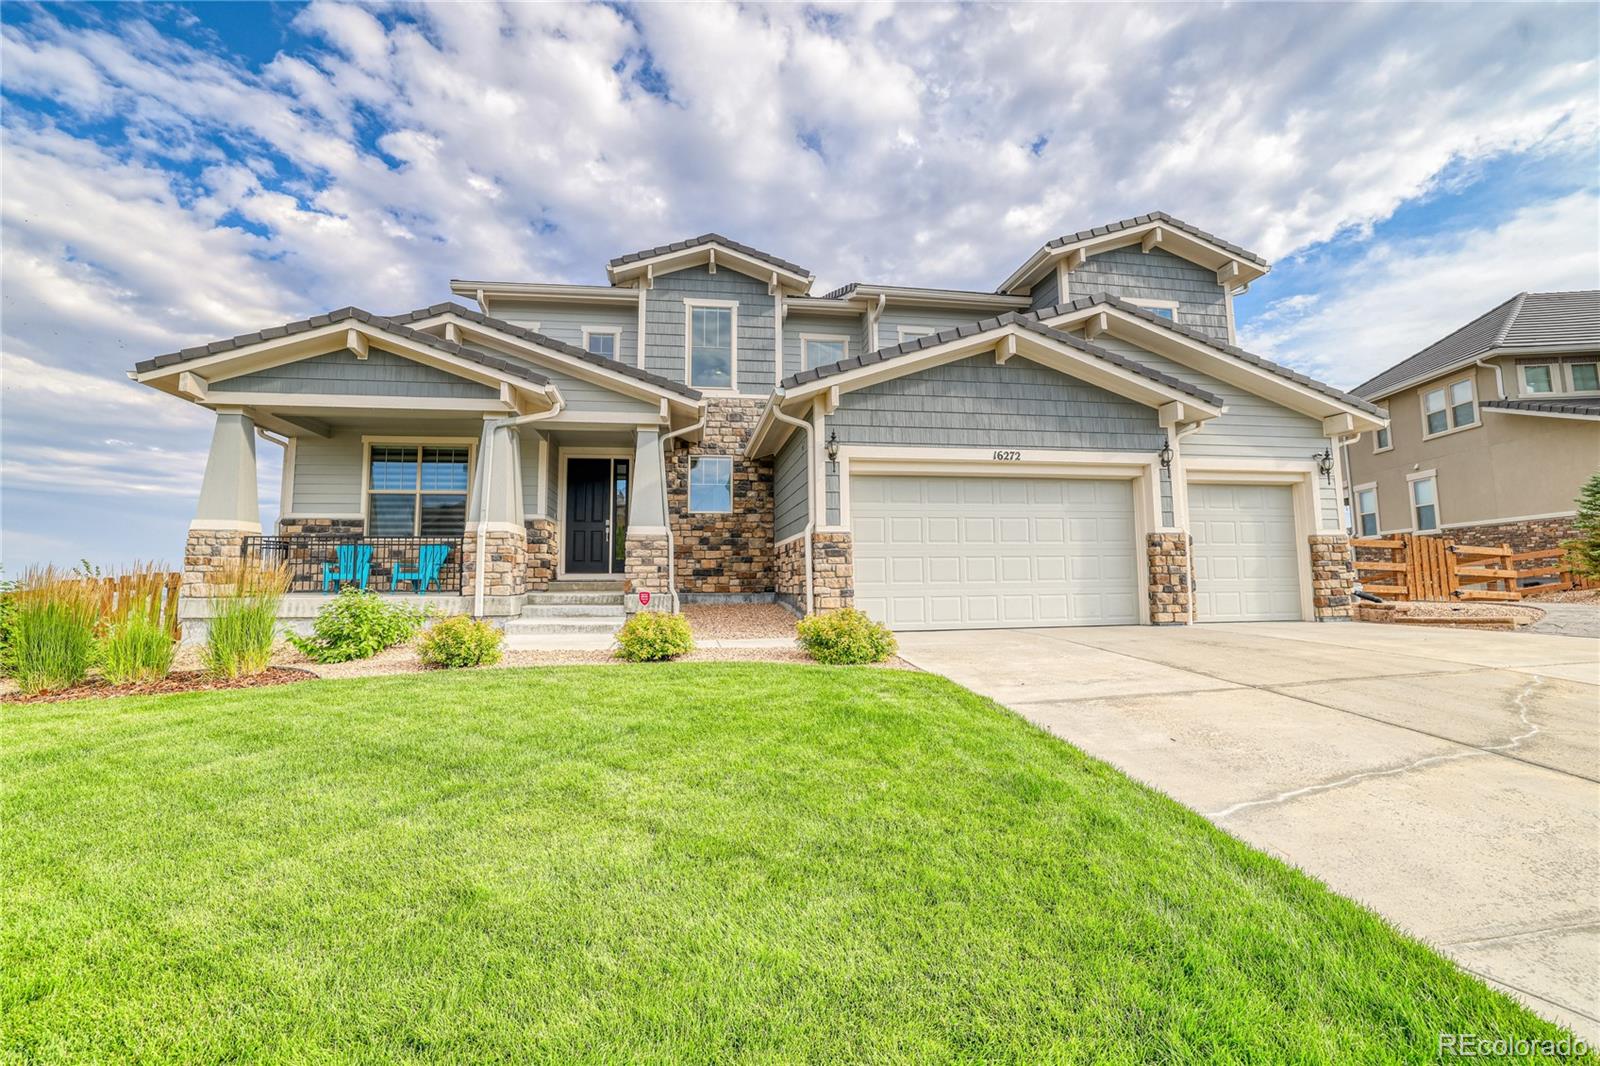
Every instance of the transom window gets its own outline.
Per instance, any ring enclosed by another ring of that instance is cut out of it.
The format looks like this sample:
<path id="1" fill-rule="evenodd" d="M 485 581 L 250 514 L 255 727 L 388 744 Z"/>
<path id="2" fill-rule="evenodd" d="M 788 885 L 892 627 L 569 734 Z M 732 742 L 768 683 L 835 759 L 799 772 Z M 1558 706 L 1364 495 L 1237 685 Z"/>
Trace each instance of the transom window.
<path id="1" fill-rule="evenodd" d="M 1410 480 L 1410 489 L 1412 504 L 1414 530 L 1419 533 L 1433 532 L 1439 529 L 1436 477 L 1431 474 Z"/>
<path id="2" fill-rule="evenodd" d="M 932 335 L 936 332 L 932 327 L 915 325 L 899 326 L 897 330 L 897 343 L 903 344 L 909 341 Z"/>
<path id="3" fill-rule="evenodd" d="M 368 476 L 367 533 L 372 536 L 427 536 L 458 537 L 464 533 L 471 453 L 467 445 L 398 444 L 370 444 Z"/>
<path id="4" fill-rule="evenodd" d="M 735 304 L 697 304 L 686 300 L 688 359 L 688 380 L 691 388 L 734 389 L 736 381 L 735 371 L 737 314 Z"/>
<path id="5" fill-rule="evenodd" d="M 1375 484 L 1356 489 L 1357 530 L 1360 536 L 1369 537 L 1376 536 L 1379 531 L 1377 492 Z"/>
<path id="6" fill-rule="evenodd" d="M 838 362 L 847 358 L 849 353 L 848 337 L 833 335 L 812 335 L 802 334 L 800 338 L 803 370 Z"/>
<path id="7" fill-rule="evenodd" d="M 728 513 L 732 511 L 731 502 L 732 458 L 727 456 L 691 456 L 689 472 L 689 511 L 699 513 Z"/>
<path id="8" fill-rule="evenodd" d="M 584 334 L 584 347 L 589 353 L 612 359 L 617 358 L 619 345 L 619 332 L 614 330 L 594 331 L 585 329 Z"/>
<path id="9" fill-rule="evenodd" d="M 1128 302 L 1152 314 L 1170 321 L 1175 321 L 1176 311 L 1179 304 L 1169 301 L 1132 299 L 1127 299 Z"/>
<path id="10" fill-rule="evenodd" d="M 1424 426 L 1424 438 L 1477 424 L 1474 384 L 1472 378 L 1465 378 L 1445 386 L 1425 391 L 1422 395 Z"/>

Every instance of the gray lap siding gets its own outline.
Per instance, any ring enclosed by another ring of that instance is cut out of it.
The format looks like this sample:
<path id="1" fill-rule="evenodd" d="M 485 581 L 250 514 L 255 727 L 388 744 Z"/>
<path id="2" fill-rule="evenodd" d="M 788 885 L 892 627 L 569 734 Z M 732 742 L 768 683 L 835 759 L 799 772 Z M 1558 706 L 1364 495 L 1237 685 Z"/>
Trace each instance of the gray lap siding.
<path id="1" fill-rule="evenodd" d="M 785 443 L 775 456 L 774 473 L 775 540 L 780 541 L 803 532 L 809 513 L 809 495 L 807 491 L 808 464 L 805 431 L 796 431 Z"/>
<path id="2" fill-rule="evenodd" d="M 483 399 L 497 395 L 496 389 L 373 347 L 365 359 L 358 359 L 353 352 L 343 351 L 308 358 L 212 383 L 219 392 L 408 397 L 417 398 Z"/>

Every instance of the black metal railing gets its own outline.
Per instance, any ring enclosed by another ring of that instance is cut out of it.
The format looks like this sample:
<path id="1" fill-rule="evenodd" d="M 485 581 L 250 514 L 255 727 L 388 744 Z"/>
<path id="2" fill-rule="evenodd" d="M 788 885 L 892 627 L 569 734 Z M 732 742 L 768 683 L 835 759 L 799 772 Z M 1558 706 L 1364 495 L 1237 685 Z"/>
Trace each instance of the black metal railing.
<path id="1" fill-rule="evenodd" d="M 459 595 L 462 585 L 463 537 L 384 537 L 321 535 L 244 537 L 244 556 L 267 565 L 285 565 L 291 573 L 289 592 L 334 594 L 343 586 L 363 587 L 370 591 L 408 593 L 424 591 L 418 574 L 432 578 L 427 587 L 428 594 Z M 431 563 L 442 546 L 447 551 L 435 570 Z"/>

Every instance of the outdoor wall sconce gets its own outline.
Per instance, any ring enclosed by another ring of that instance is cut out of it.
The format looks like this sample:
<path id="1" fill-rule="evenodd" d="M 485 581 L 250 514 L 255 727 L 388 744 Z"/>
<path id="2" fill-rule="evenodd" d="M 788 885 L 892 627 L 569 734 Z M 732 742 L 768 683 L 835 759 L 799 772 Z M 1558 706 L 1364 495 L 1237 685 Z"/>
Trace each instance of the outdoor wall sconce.
<path id="1" fill-rule="evenodd" d="M 835 432 L 830 431 L 830 434 L 826 442 L 826 453 L 828 461 L 832 464 L 836 464 L 838 458 L 839 446 Z"/>
<path id="2" fill-rule="evenodd" d="M 1325 481 L 1331 484 L 1334 462 L 1330 447 L 1325 447 L 1324 452 L 1311 457 L 1316 461 L 1318 470 Z"/>
<path id="3" fill-rule="evenodd" d="M 1174 453 L 1169 441 L 1164 443 L 1158 454 L 1158 459 L 1163 469 L 1170 469 L 1172 463 L 1174 458 Z"/>

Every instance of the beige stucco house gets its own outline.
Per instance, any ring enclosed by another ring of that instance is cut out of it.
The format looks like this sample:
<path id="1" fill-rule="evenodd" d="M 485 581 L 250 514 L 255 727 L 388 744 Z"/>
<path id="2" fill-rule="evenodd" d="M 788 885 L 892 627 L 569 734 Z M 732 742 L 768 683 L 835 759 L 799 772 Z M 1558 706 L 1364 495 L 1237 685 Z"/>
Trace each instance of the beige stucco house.
<path id="1" fill-rule="evenodd" d="M 1364 536 L 1402 532 L 1439 533 L 1466 544 L 1508 544 L 1522 551 L 1551 547 L 1570 535 L 1579 487 L 1600 468 L 1600 291 L 1521 293 L 1354 389 L 1353 393 L 1388 410 L 1389 427 L 1363 434 L 1345 447 L 1346 492 L 1352 532 Z"/>

